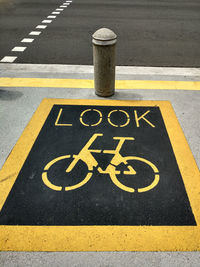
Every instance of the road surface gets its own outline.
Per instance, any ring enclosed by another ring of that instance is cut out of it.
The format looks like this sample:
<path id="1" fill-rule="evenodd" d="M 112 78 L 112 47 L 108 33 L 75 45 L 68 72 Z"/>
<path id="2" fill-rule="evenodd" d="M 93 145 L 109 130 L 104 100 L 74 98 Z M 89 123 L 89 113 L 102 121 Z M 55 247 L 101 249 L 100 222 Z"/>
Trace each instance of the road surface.
<path id="1" fill-rule="evenodd" d="M 69 1 L 67 7 L 59 7 L 63 4 L 63 0 L 0 0 L 0 60 L 18 63 L 61 64 L 73 64 L 92 65 L 92 52 L 91 35 L 98 29 L 102 27 L 107 27 L 115 31 L 118 36 L 117 53 L 117 65 L 161 66 L 200 67 L 200 0 L 165 0 L 163 1 L 153 0 L 77 0 Z M 16 47 L 25 47 L 25 51 L 10 51 Z M 27 43 L 21 41 L 25 38 L 35 39 L 31 42 Z M 29 35 L 33 31 L 40 32 L 39 35 Z M 35 27 L 42 25 L 47 27 L 43 29 Z M 48 19 L 52 22 L 43 22 Z"/>

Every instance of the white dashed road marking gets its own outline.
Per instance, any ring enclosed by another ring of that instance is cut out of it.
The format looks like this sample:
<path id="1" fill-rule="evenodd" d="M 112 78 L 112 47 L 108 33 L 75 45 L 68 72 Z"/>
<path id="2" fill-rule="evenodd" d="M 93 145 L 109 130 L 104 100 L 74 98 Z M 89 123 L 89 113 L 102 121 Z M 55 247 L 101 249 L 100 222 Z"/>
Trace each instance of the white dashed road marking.
<path id="1" fill-rule="evenodd" d="M 5 56 L 1 61 L 1 62 L 5 62 L 10 63 L 14 62 L 14 60 L 18 57 L 9 56 Z"/>
<path id="2" fill-rule="evenodd" d="M 64 8 L 67 8 L 72 2 L 72 0 L 68 0 L 65 2 L 57 8 L 46 18 L 51 19 L 51 20 L 42 20 L 42 22 L 40 23 L 48 24 L 52 22 L 52 18 L 53 19 L 55 19 L 57 16 L 54 15 L 58 15 L 62 12 L 60 11 L 64 11 L 63 7 Z M 17 56 L 4 56 L 0 61 L 1 62 L 7 63 L 11 63 L 15 61 L 17 58 Z M 13 52 L 23 52 L 25 51 L 27 47 L 17 46 L 10 51 Z M 30 38 L 29 38 L 25 38 L 20 41 L 23 43 L 31 43 L 35 40 Z M 41 31 L 33 31 L 28 34 L 30 35 L 39 36 L 41 33 Z M 34 28 L 39 29 L 46 29 L 47 25 L 38 25 Z"/>
<path id="3" fill-rule="evenodd" d="M 53 21 L 51 20 L 43 20 L 42 23 L 51 23 Z"/>
<path id="4" fill-rule="evenodd" d="M 46 18 L 52 18 L 50 19 L 55 18 L 56 18 L 56 16 L 49 16 Z"/>
<path id="5" fill-rule="evenodd" d="M 25 38 L 20 42 L 26 43 L 30 43 L 34 41 L 34 39 L 26 38 Z"/>
<path id="6" fill-rule="evenodd" d="M 44 29 L 48 26 L 46 25 L 39 25 L 35 27 L 38 29 Z"/>
<path id="7" fill-rule="evenodd" d="M 41 32 L 39 31 L 33 31 L 28 34 L 30 35 L 37 35 L 35 36 L 40 35 Z"/>
<path id="8" fill-rule="evenodd" d="M 10 51 L 17 52 L 21 52 L 26 51 L 24 50 L 28 47 L 15 47 Z"/>

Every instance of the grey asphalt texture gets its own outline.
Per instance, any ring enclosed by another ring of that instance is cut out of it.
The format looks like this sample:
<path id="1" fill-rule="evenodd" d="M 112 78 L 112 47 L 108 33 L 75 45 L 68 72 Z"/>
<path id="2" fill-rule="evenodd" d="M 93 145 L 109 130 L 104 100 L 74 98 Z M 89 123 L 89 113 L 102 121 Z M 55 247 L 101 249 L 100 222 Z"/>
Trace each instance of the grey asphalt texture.
<path id="1" fill-rule="evenodd" d="M 81 64 L 92 65 L 92 52 L 91 35 L 98 29 L 102 27 L 107 27 L 111 29 L 118 35 L 117 54 L 117 65 L 156 66 L 165 66 L 200 67 L 200 0 L 164 0 L 164 1 L 152 0 L 73 0 L 72 4 L 57 16 L 40 35 L 36 37 L 33 43 L 28 44 L 27 48 L 23 53 L 17 52 L 11 52 L 12 47 L 24 45 L 20 42 L 23 38 L 27 38 L 30 31 L 34 31 L 36 26 L 62 4 L 63 0 L 0 0 L 0 59 L 6 56 L 12 56 L 19 55 L 15 63 L 61 64 Z"/>

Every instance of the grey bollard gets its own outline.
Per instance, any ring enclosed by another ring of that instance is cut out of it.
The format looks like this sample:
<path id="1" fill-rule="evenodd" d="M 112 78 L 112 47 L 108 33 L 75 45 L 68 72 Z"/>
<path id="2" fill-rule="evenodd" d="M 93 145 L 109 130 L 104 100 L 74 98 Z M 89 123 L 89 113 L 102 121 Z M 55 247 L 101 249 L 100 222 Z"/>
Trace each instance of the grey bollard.
<path id="1" fill-rule="evenodd" d="M 93 39 L 92 41 L 93 45 L 93 52 L 94 74 L 94 79 L 95 91 L 96 95 L 104 97 L 112 96 L 115 92 L 115 49 L 117 40 L 117 36 L 114 32 L 109 29 L 105 28 L 102 28 L 98 30 L 92 35 Z"/>

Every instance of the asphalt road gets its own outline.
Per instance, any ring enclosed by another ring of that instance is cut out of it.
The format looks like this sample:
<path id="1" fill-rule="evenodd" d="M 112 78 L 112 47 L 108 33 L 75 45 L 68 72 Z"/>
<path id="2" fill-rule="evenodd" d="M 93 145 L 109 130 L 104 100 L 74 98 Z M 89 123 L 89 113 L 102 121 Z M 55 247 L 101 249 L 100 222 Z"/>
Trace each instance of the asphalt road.
<path id="1" fill-rule="evenodd" d="M 91 36 L 98 28 L 107 27 L 115 31 L 118 36 L 117 53 L 117 65 L 160 66 L 200 67 L 200 0 L 194 0 L 122 0 L 73 0 L 71 4 L 53 18 L 51 23 L 40 23 L 45 19 L 66 0 L 0 0 L 0 60 L 6 56 L 17 56 L 15 63 L 65 64 L 92 64 L 92 51 Z M 36 30 L 41 31 L 40 35 L 30 37 L 35 40 L 31 43 L 21 43 L 22 38 L 30 38 L 29 33 Z M 22 46 L 28 48 L 23 52 L 11 52 L 12 48 Z M 49 25 L 44 29 L 34 29 L 38 25 Z"/>

